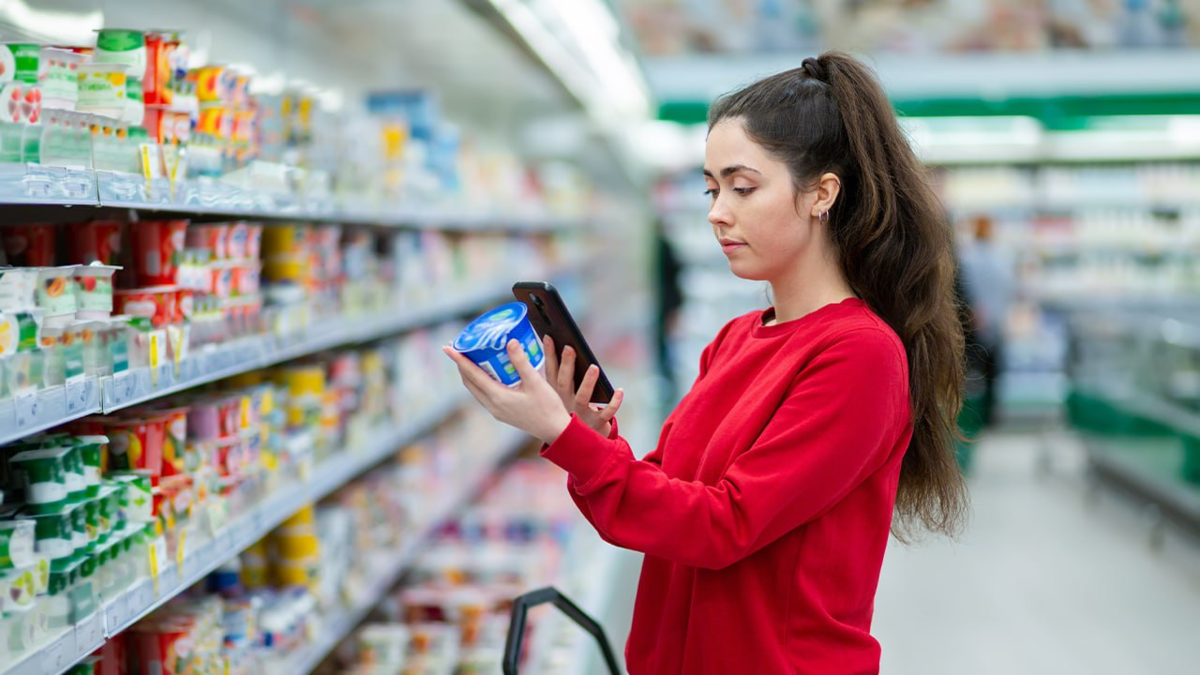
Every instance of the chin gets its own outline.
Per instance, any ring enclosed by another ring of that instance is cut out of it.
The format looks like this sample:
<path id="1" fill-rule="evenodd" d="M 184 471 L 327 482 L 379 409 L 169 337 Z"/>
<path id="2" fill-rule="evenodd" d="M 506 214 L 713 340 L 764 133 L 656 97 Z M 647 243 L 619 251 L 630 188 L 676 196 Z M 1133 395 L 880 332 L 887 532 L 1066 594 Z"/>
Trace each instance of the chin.
<path id="1" fill-rule="evenodd" d="M 744 280 L 755 281 L 766 281 L 767 277 L 762 270 L 740 261 L 730 260 L 729 265 L 730 271 L 737 277 Z"/>

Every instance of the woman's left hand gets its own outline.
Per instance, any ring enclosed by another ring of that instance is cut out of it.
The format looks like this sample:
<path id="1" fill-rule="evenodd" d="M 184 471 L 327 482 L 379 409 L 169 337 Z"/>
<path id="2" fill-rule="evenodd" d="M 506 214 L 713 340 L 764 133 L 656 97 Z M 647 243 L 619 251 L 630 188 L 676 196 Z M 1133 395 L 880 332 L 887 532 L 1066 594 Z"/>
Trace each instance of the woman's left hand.
<path id="1" fill-rule="evenodd" d="M 446 346 L 442 349 L 457 365 L 464 385 L 495 419 L 524 431 L 548 444 L 552 443 L 567 427 L 571 418 L 555 389 L 531 365 L 525 352 L 516 340 L 510 340 L 507 345 L 507 353 L 521 379 L 520 384 L 510 388 L 491 378 L 480 368 L 463 355 Z"/>

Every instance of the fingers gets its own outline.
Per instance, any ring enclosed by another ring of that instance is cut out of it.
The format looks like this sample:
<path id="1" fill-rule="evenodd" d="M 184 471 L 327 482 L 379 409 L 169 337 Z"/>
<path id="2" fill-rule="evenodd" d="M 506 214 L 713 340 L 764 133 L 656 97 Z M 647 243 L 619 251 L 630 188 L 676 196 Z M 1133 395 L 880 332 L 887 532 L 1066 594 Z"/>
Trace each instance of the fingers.
<path id="1" fill-rule="evenodd" d="M 602 419 L 606 422 L 611 422 L 616 415 L 624 399 L 624 389 L 617 389 L 609 403 L 599 413 Z"/>
<path id="2" fill-rule="evenodd" d="M 507 346 L 508 357 L 515 367 L 520 378 L 523 384 L 533 382 L 537 379 L 541 379 L 541 375 L 536 370 L 530 362 L 528 357 L 523 347 L 516 339 L 508 341 Z"/>
<path id="3" fill-rule="evenodd" d="M 461 377 L 465 385 L 486 394 L 497 386 L 504 387 L 494 380 L 484 371 L 466 357 L 447 346 L 443 346 L 443 352 L 452 359 L 458 368 Z"/>
<path id="4" fill-rule="evenodd" d="M 576 393 L 574 399 L 577 410 L 582 409 L 587 409 L 591 400 L 600 372 L 599 367 L 593 364 L 587 370 L 579 388 Z"/>
<path id="5" fill-rule="evenodd" d="M 563 350 L 561 366 L 554 381 L 559 392 L 566 399 L 570 398 L 574 391 L 574 378 L 576 355 L 575 351 L 571 346 L 566 346 Z"/>
<path id="6" fill-rule="evenodd" d="M 550 382 L 556 382 L 559 366 L 558 357 L 553 340 L 549 335 L 543 337 L 542 343 L 545 356 L 545 366 L 547 378 Z"/>

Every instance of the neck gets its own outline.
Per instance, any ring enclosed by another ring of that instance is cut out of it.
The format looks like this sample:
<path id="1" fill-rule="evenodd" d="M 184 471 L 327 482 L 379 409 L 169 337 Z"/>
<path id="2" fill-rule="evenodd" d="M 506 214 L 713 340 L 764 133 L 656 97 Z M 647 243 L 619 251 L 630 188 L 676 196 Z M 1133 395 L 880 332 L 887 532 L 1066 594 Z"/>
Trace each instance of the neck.
<path id="1" fill-rule="evenodd" d="M 836 303 L 855 296 L 834 258 L 823 251 L 814 251 L 813 260 L 802 261 L 779 278 L 770 280 L 774 300 L 775 314 L 775 323 L 782 323 L 800 318 L 827 305 Z"/>

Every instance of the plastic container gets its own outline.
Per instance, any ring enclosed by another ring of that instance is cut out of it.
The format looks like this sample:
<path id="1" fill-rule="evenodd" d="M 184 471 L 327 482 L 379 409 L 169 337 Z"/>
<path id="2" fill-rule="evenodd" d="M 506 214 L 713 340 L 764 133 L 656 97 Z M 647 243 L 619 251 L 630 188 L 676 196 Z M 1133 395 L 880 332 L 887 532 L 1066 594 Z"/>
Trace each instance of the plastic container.
<path id="1" fill-rule="evenodd" d="M 5 570 L 28 567 L 35 561 L 35 521 L 30 519 L 0 520 L 0 570 Z"/>
<path id="2" fill-rule="evenodd" d="M 106 452 L 109 439 L 104 435 L 84 435 L 74 437 L 74 442 L 78 447 L 84 473 L 84 477 L 87 488 L 87 496 L 92 499 L 98 496 L 102 482 L 103 457 Z"/>
<path id="3" fill-rule="evenodd" d="M 155 328 L 174 322 L 178 308 L 178 288 L 174 286 L 156 286 L 132 289 L 119 289 L 114 292 L 114 308 L 117 314 L 148 319 Z"/>
<path id="4" fill-rule="evenodd" d="M 66 474 L 67 457 L 71 452 L 71 448 L 60 447 L 19 452 L 9 458 L 9 464 L 13 471 L 19 473 L 21 477 L 20 483 L 24 489 L 26 509 L 32 515 L 50 514 L 58 512 L 68 505 L 70 496 Z"/>
<path id="5" fill-rule="evenodd" d="M 39 269 L 36 297 L 38 306 L 44 311 L 43 327 L 64 327 L 69 325 L 76 319 L 77 305 L 77 294 L 75 287 L 74 273 L 78 265 L 55 267 L 44 267 Z"/>
<path id="6" fill-rule="evenodd" d="M 519 384 L 520 378 L 515 367 L 508 358 L 506 346 L 509 341 L 515 339 L 522 345 L 530 362 L 539 373 L 544 373 L 544 353 L 539 339 L 528 318 L 528 308 L 521 302 L 511 302 L 486 312 L 472 322 L 458 334 L 452 345 L 453 349 L 465 355 L 487 373 L 491 378 L 511 387 Z"/>
<path id="7" fill-rule="evenodd" d="M 51 267 L 57 263 L 57 226 L 52 223 L 33 223 L 6 227 L 0 230 L 0 236 L 2 236 L 7 263 L 15 267 Z"/>
<path id="8" fill-rule="evenodd" d="M 133 226 L 134 277 L 140 286 L 176 285 L 177 281 L 177 270 L 181 255 L 185 248 L 188 220 L 159 220 L 157 221 L 142 221 Z"/>
<path id="9" fill-rule="evenodd" d="M 8 42 L 0 46 L 0 82 L 18 82 L 26 84 L 37 84 L 39 74 L 40 46 L 32 43 Z"/>
<path id="10" fill-rule="evenodd" d="M 142 30 L 118 28 L 103 28 L 97 30 L 96 47 L 94 53 L 94 58 L 97 63 L 108 64 L 121 64 L 132 74 L 140 78 L 146 69 L 147 55 L 145 34 Z"/>
<path id="11" fill-rule="evenodd" d="M 49 560 L 52 570 L 62 570 L 68 567 L 75 559 L 73 539 L 73 510 L 78 507 L 72 506 L 58 513 L 35 516 L 29 521 L 35 524 L 35 549 L 37 554 Z"/>
<path id="12" fill-rule="evenodd" d="M 13 312 L 27 310 L 36 307 L 36 298 L 38 270 L 33 268 L 0 267 L 0 312 Z"/>
<path id="13" fill-rule="evenodd" d="M 78 68 L 85 60 L 85 55 L 70 50 L 47 46 L 41 46 L 40 51 L 39 76 L 42 92 L 42 107 L 48 109 L 75 110 L 79 92 Z"/>
<path id="14" fill-rule="evenodd" d="M 78 99 L 76 105 L 76 110 L 115 119 L 121 119 L 125 113 L 128 65 L 119 63 L 81 63 L 78 69 Z"/>
<path id="15" fill-rule="evenodd" d="M 72 503 L 80 503 L 88 499 L 87 479 L 83 461 L 81 447 L 74 444 L 62 445 L 58 447 L 66 447 L 67 452 L 63 457 L 65 475 L 69 498 Z M 61 439 L 65 442 L 70 439 Z"/>
<path id="16" fill-rule="evenodd" d="M 153 521 L 153 478 L 149 471 L 142 470 L 132 471 L 115 470 L 110 472 L 108 480 L 125 485 L 125 492 L 122 498 L 121 507 L 129 521 L 135 523 L 149 523 Z"/>
<path id="17" fill-rule="evenodd" d="M 127 418 L 113 418 L 105 420 L 109 438 L 107 466 L 113 471 L 144 470 L 148 472 L 154 485 L 162 475 L 162 463 L 166 418 L 162 416 Z"/>
<path id="18" fill-rule="evenodd" d="M 71 223 L 68 227 L 69 234 L 68 249 L 71 263 L 89 265 L 93 263 L 99 263 L 103 265 L 118 265 L 121 252 L 123 223 L 115 220 L 93 220 Z"/>
<path id="19" fill-rule="evenodd" d="M 77 303 L 76 320 L 108 319 L 111 315 L 113 310 L 113 276 L 121 267 L 96 264 L 78 266 L 74 272 L 77 294 Z"/>

